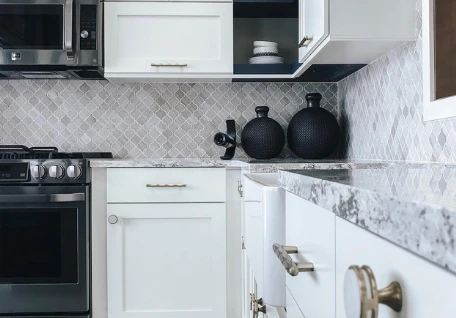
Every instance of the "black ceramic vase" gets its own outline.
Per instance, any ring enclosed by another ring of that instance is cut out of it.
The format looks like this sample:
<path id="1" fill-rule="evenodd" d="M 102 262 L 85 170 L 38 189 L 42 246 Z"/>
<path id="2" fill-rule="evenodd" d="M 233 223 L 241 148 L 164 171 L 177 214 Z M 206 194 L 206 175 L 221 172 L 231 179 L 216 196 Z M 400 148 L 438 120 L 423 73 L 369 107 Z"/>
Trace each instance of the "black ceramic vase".
<path id="1" fill-rule="evenodd" d="M 336 150 L 339 140 L 339 126 L 335 117 L 328 111 L 320 107 L 322 95 L 318 93 L 306 94 L 307 107 L 295 114 L 289 124 L 287 136 L 288 140 L 288 144 L 293 153 L 297 156 L 304 159 L 322 159 L 328 157 Z"/>
<path id="2" fill-rule="evenodd" d="M 241 135 L 241 141 L 244 151 L 251 157 L 257 159 L 269 159 L 277 157 L 281 152 L 285 143 L 285 135 L 283 130 L 279 123 L 268 117 L 269 107 L 265 106 L 259 106 L 254 109 L 257 115 L 257 117 L 248 122 L 244 128 Z"/>

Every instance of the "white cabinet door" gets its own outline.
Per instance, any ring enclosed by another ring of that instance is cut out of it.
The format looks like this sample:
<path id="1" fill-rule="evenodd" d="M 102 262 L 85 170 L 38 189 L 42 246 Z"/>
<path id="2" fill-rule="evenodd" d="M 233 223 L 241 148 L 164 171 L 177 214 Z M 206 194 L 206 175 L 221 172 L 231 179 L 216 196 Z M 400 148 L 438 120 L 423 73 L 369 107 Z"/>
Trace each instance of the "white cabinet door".
<path id="1" fill-rule="evenodd" d="M 303 41 L 304 37 L 309 37 L 310 39 L 304 42 L 304 46 L 299 49 L 299 56 L 300 62 L 303 62 L 329 34 L 329 0 L 300 0 L 299 4 L 300 8 L 299 17 L 299 41 Z"/>
<path id="2" fill-rule="evenodd" d="M 403 293 L 403 308 L 399 314 L 384 305 L 380 305 L 378 318 L 422 318 L 437 317 L 446 318 L 455 317 L 456 309 L 455 297 L 456 293 L 456 276 L 433 264 L 343 219 L 337 219 L 336 224 L 337 233 L 336 284 L 337 318 L 346 318 L 344 302 L 344 277 L 347 270 L 351 265 L 367 265 L 371 268 L 375 276 L 378 288 L 382 289 L 394 281 L 400 282 Z M 356 292 L 348 296 L 355 297 Z"/>
<path id="3" fill-rule="evenodd" d="M 126 74 L 132 77 L 145 77 L 155 75 L 173 74 L 232 73 L 233 69 L 233 14 L 232 3 L 140 2 L 106 2 L 105 7 L 105 69 L 106 77 L 121 77 Z"/>
<path id="4" fill-rule="evenodd" d="M 108 318 L 226 318 L 226 240 L 225 203 L 209 204 L 108 204 L 108 216 L 116 215 L 118 221 L 114 224 L 108 223 L 107 237 L 108 281 Z M 112 217 L 110 221 L 116 220 Z"/>
<path id="5" fill-rule="evenodd" d="M 314 263 L 314 272 L 302 272 L 295 276 L 287 275 L 286 281 L 287 287 L 304 317 L 309 318 L 335 318 L 335 214 L 295 195 L 287 192 L 286 197 L 286 245 L 298 247 L 298 254 L 289 254 L 296 263 L 303 262 Z M 290 305 L 287 297 L 287 310 Z"/>
<path id="6" fill-rule="evenodd" d="M 258 291 L 256 295 L 257 299 L 263 297 L 264 276 L 263 251 L 263 222 L 262 207 L 260 202 L 245 202 L 244 208 L 245 210 L 245 244 L 247 257 L 249 257 L 250 265 L 255 275 Z"/>

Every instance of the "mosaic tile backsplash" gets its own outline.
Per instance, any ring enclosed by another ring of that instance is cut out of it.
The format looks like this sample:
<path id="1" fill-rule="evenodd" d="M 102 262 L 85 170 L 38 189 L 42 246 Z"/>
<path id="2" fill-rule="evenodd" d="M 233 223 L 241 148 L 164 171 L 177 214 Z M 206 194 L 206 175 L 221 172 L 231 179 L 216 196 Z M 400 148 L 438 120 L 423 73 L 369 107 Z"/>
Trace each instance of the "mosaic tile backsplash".
<path id="1" fill-rule="evenodd" d="M 345 137 L 342 148 L 345 152 L 343 156 L 352 159 L 404 160 L 422 162 L 456 163 L 456 120 L 450 119 L 434 122 L 424 123 L 422 117 L 423 100 L 422 77 L 421 1 L 417 0 L 418 17 L 417 26 L 417 32 L 420 36 L 416 42 L 403 45 L 360 71 L 338 83 L 340 119 L 345 130 Z"/>
<path id="2" fill-rule="evenodd" d="M 213 144 L 213 137 L 216 132 L 226 130 L 225 119 L 236 119 L 238 134 L 246 123 L 255 116 L 254 107 L 260 105 L 266 105 L 271 108 L 270 116 L 278 121 L 285 129 L 292 116 L 305 104 L 305 94 L 317 91 L 323 94 L 323 106 L 337 116 L 337 85 L 317 83 L 245 83 L 175 84 L 116 84 L 105 81 L 96 82 L 48 80 L 50 81 L 0 81 L 0 144 L 24 144 L 30 146 L 56 146 L 62 151 L 112 151 L 117 158 L 217 158 L 224 153 L 224 149 Z M 285 147 L 282 157 L 293 157 L 289 149 Z M 247 157 L 239 147 L 236 157 Z"/>

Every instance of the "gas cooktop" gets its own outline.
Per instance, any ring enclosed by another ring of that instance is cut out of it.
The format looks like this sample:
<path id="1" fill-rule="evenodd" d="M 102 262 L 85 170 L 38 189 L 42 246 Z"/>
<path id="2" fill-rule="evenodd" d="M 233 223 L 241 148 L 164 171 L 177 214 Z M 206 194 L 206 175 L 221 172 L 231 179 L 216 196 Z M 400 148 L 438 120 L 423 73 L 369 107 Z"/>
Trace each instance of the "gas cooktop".
<path id="1" fill-rule="evenodd" d="M 0 145 L 0 184 L 6 183 L 23 184 L 75 184 L 90 183 L 90 171 L 88 168 L 88 159 L 111 158 L 114 156 L 109 152 L 59 152 L 57 147 L 28 147 L 21 145 Z"/>

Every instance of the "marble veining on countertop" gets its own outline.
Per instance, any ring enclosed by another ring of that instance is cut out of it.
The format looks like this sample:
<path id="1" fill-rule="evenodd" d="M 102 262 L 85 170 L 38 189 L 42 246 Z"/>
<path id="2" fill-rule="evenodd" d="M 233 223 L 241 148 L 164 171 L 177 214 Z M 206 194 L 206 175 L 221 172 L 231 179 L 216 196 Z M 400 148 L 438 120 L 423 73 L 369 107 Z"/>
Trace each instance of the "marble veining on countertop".
<path id="1" fill-rule="evenodd" d="M 90 166 L 94 168 L 116 168 L 129 167 L 170 168 L 175 168 L 179 167 L 183 168 L 202 167 L 222 167 L 243 168 L 250 172 L 265 173 L 273 173 L 282 170 L 303 170 L 326 169 L 378 169 L 390 166 L 391 163 L 366 161 L 330 160 L 317 160 L 285 159 L 259 160 L 244 159 L 224 160 L 201 158 L 177 158 L 173 159 L 112 159 L 108 160 L 104 159 L 94 159 L 90 160 Z"/>
<path id="2" fill-rule="evenodd" d="M 90 159 L 90 167 L 95 168 L 212 168 L 210 167 L 216 168 L 233 167 L 240 168 L 247 167 L 248 164 L 239 160 L 222 160 L 202 158 L 167 158 L 165 159 L 160 158 L 156 159 Z"/>
<path id="3" fill-rule="evenodd" d="M 456 273 L 456 166 L 422 165 L 406 165 L 402 164 L 383 169 L 357 169 L 298 171 L 279 171 L 279 185 L 288 191 L 335 213 L 339 217 L 351 222 L 433 262 Z"/>

